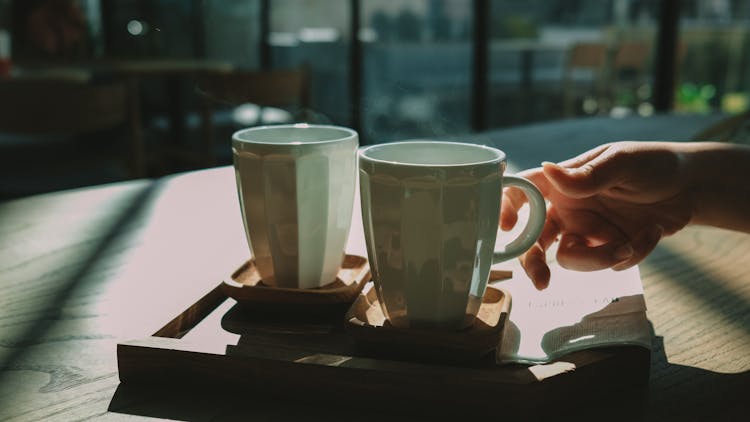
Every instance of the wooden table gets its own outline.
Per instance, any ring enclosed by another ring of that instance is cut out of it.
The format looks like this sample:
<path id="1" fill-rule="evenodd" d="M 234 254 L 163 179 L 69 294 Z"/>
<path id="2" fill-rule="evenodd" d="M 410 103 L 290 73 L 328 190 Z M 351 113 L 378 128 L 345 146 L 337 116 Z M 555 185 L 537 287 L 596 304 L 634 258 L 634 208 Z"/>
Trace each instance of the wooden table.
<path id="1" fill-rule="evenodd" d="M 0 204 L 0 420 L 81 420 L 94 417 L 111 418 L 133 415 L 185 420 L 264 419 L 285 420 L 386 420 L 415 419 L 374 400 L 342 394 L 327 403 L 309 403 L 228 389 L 134 387 L 119 384 L 115 350 L 116 342 L 150 335 L 212 287 L 230 269 L 235 268 L 248 254 L 238 208 L 232 170 L 226 167 L 150 181 L 137 181 L 44 195 Z M 694 226 L 662 242 L 641 267 L 649 316 L 655 331 L 650 383 L 640 402 L 629 397 L 612 408 L 570 394 L 577 416 L 657 420 L 678 419 L 740 420 L 747 417 L 750 370 L 750 235 Z M 518 134 L 513 129 L 471 139 L 504 141 L 522 163 L 526 160 L 558 159 L 550 146 L 537 157 L 522 157 L 522 149 L 504 136 Z M 442 402 L 416 416 L 467 412 Z M 582 147 L 586 126 L 606 125 L 607 121 L 581 122 L 577 147 Z M 502 417 L 502 398 L 498 398 L 498 418 Z M 544 409 L 545 397 L 539 397 L 539 409 Z M 634 122 L 620 122 L 623 127 L 632 128 Z M 569 122 L 559 123 L 573 131 Z M 353 234 L 355 243 L 362 235 Z"/>

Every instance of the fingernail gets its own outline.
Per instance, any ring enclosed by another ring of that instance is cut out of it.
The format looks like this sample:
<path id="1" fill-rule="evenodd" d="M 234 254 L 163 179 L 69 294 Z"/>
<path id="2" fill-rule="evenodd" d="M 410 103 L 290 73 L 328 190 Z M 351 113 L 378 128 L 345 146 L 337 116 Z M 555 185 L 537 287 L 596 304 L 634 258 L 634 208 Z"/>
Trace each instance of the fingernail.
<path id="1" fill-rule="evenodd" d="M 565 167 L 560 165 L 555 165 L 555 166 L 558 170 L 559 171 L 566 175 L 571 176 L 576 176 L 580 174 L 582 170 L 580 167 L 576 168 Z"/>
<path id="2" fill-rule="evenodd" d="M 575 246 L 579 245 L 582 243 L 582 239 L 581 239 L 577 237 L 569 236 L 564 245 L 561 245 L 565 248 L 571 248 Z"/>
<path id="3" fill-rule="evenodd" d="M 547 161 L 543 161 L 541 164 L 543 168 L 550 168 L 567 173 L 569 173 L 571 169 L 562 166 L 556 163 L 551 162 Z"/>
<path id="4" fill-rule="evenodd" d="M 633 255 L 634 251 L 631 245 L 630 244 L 626 244 L 619 247 L 615 250 L 613 255 L 616 260 L 620 261 L 625 260 Z"/>

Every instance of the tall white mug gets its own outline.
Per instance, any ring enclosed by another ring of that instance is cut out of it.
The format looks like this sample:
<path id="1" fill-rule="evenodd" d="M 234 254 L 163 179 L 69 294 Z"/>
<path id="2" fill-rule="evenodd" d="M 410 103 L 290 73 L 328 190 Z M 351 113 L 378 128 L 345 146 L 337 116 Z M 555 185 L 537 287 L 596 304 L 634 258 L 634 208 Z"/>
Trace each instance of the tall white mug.
<path id="1" fill-rule="evenodd" d="M 237 187 L 246 234 L 256 265 L 265 284 L 290 288 L 316 288 L 334 281 L 339 268 L 343 261 L 351 221 L 356 175 L 357 133 L 350 129 L 333 126 L 297 124 L 257 127 L 238 131 L 233 135 L 232 144 Z"/>
<path id="2" fill-rule="evenodd" d="M 363 223 L 374 284 L 383 312 L 392 326 L 446 329 L 459 329 L 470 325 L 477 315 L 487 284 L 491 265 L 516 257 L 532 246 L 539 236 L 544 225 L 546 214 L 544 198 L 532 183 L 522 177 L 503 175 L 506 167 L 505 155 L 502 151 L 481 145 L 444 142 L 412 141 L 368 146 L 359 151 L 360 186 Z M 529 198 L 530 214 L 526 227 L 517 238 L 499 251 L 495 251 L 503 185 L 520 187 Z"/>

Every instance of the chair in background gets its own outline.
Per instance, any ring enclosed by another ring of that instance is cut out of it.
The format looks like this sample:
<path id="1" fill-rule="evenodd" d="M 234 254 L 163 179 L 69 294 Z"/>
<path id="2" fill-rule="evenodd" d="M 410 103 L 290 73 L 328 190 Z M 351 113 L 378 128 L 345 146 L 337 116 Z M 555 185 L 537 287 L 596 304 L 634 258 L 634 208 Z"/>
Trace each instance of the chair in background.
<path id="1" fill-rule="evenodd" d="M 577 114 L 578 105 L 587 99 L 592 99 L 599 102 L 605 99 L 606 82 L 608 69 L 608 47 L 605 43 L 584 42 L 576 44 L 569 50 L 563 76 L 563 110 L 564 116 L 571 117 Z M 601 103 L 596 106 L 601 107 Z"/>
<path id="2" fill-rule="evenodd" d="M 144 150 L 137 93 L 124 81 L 93 82 L 50 78 L 34 78 L 26 79 L 22 78 L 0 80 L 0 196 L 11 197 L 145 176 Z"/>
<path id="3" fill-rule="evenodd" d="M 646 93 L 639 93 L 638 90 L 648 82 L 648 74 L 647 69 L 650 58 L 651 50 L 649 43 L 636 41 L 627 41 L 619 44 L 615 47 L 614 56 L 612 59 L 611 71 L 611 77 L 606 91 L 608 96 L 614 101 L 621 97 L 627 103 L 632 103 L 631 106 L 636 106 L 641 100 L 645 100 Z"/>
<path id="4" fill-rule="evenodd" d="M 216 161 L 215 121 L 218 117 L 217 110 L 220 106 L 229 106 L 232 123 L 237 126 L 247 127 L 255 125 L 300 122 L 307 121 L 309 117 L 310 93 L 310 79 L 308 67 L 304 65 L 294 69 L 261 71 L 241 71 L 205 73 L 199 77 L 197 87 L 201 99 L 202 143 L 200 154 L 205 165 L 214 165 Z"/>
<path id="5" fill-rule="evenodd" d="M 612 66 L 617 76 L 626 76 L 624 75 L 617 75 L 617 73 L 629 73 L 641 76 L 645 73 L 651 50 L 649 43 L 643 42 L 622 42 L 616 47 Z"/>

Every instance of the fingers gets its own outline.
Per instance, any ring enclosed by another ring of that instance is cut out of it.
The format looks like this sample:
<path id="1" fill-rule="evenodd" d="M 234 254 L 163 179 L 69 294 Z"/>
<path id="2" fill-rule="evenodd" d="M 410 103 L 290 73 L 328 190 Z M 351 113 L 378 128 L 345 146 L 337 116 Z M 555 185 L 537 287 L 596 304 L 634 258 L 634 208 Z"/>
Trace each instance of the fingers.
<path id="1" fill-rule="evenodd" d="M 662 237 L 664 230 L 661 226 L 656 225 L 644 230 L 637 235 L 631 242 L 634 253 L 629 259 L 612 267 L 612 269 L 618 271 L 627 269 L 639 263 L 654 250 L 656 246 Z"/>
<path id="2" fill-rule="evenodd" d="M 590 161 L 594 159 L 600 155 L 607 150 L 610 146 L 609 144 L 605 144 L 585 152 L 577 156 L 559 163 L 558 164 L 563 167 L 570 168 L 577 168 Z"/>
<path id="3" fill-rule="evenodd" d="M 534 285 L 538 290 L 542 290 L 548 287 L 550 278 L 550 269 L 546 262 L 546 251 L 555 240 L 559 233 L 559 228 L 555 220 L 554 207 L 548 211 L 548 215 L 542 232 L 537 242 L 524 254 L 519 259 L 522 266 Z"/>
<path id="4" fill-rule="evenodd" d="M 527 198 L 521 189 L 512 187 L 504 189 L 501 203 L 500 226 L 503 231 L 510 231 L 516 224 L 518 220 L 518 212 L 523 205 L 527 202 Z M 534 168 L 518 174 L 526 178 L 538 187 L 543 196 L 547 197 L 550 189 L 550 185 L 543 173 L 541 168 Z"/>
<path id="5" fill-rule="evenodd" d="M 550 206 L 547 215 L 543 229 L 537 242 L 545 252 L 549 248 L 552 243 L 556 240 L 561 231 L 557 220 L 558 218 L 555 206 Z"/>
<path id="6" fill-rule="evenodd" d="M 538 243 L 532 246 L 526 253 L 519 257 L 522 266 L 534 285 L 539 290 L 543 290 L 549 285 L 550 275 L 550 270 L 546 262 L 545 252 Z"/>
<path id="7" fill-rule="evenodd" d="M 547 162 L 543 163 L 543 173 L 552 185 L 565 195 L 574 198 L 582 198 L 589 197 L 606 189 L 616 185 L 620 182 L 624 174 L 633 169 L 628 169 L 628 163 L 624 161 L 625 154 L 619 154 L 617 149 L 608 148 L 600 151 L 596 150 L 591 154 L 572 162 L 577 167 L 570 167 Z M 585 162 L 584 158 L 592 158 Z"/>
<path id="8" fill-rule="evenodd" d="M 502 230 L 509 231 L 515 227 L 518 220 L 518 212 L 526 201 L 526 197 L 520 189 L 514 188 L 507 188 L 503 195 L 501 204 L 500 225 Z"/>
<path id="9" fill-rule="evenodd" d="M 616 271 L 625 270 L 640 262 L 653 251 L 663 234 L 663 227 L 655 225 L 642 231 L 630 241 L 623 237 L 598 246 L 591 246 L 583 237 L 570 233 L 564 233 L 561 238 L 557 254 L 557 260 L 560 266 L 571 270 L 582 271 L 596 271 L 611 268 Z M 546 251 L 561 232 L 552 213 L 548 218 L 538 242 L 523 255 L 519 259 L 525 271 L 537 289 L 542 290 L 548 287 L 550 279 L 550 269 L 546 262 Z"/>
<path id="10" fill-rule="evenodd" d="M 632 245 L 626 240 L 619 242 L 612 242 L 593 247 L 588 245 L 585 240 L 577 235 L 567 233 L 562 235 L 557 254 L 557 261 L 563 267 L 571 270 L 584 271 L 595 271 L 613 267 L 630 259 L 634 256 L 635 252 Z"/>
<path id="11" fill-rule="evenodd" d="M 612 242 L 595 247 L 589 246 L 583 238 L 573 234 L 563 234 L 557 254 L 558 263 L 564 268 L 581 271 L 593 271 L 611 268 L 617 271 L 625 270 L 639 263 L 652 252 L 662 237 L 664 230 L 660 225 L 654 225 L 642 231 L 630 241 Z"/>

